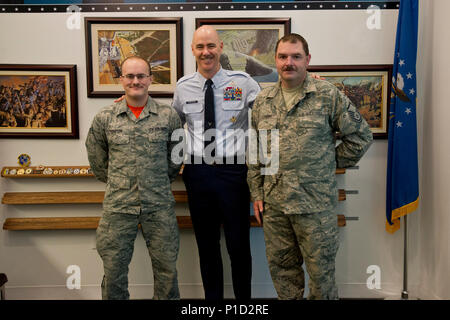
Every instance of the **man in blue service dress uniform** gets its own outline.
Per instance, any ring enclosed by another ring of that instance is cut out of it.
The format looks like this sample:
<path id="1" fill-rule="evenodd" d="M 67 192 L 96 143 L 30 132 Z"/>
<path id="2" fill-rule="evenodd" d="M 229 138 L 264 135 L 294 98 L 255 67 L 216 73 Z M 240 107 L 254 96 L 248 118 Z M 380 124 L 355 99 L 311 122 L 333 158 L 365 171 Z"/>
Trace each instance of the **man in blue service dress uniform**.
<path id="1" fill-rule="evenodd" d="M 236 299 L 251 299 L 251 259 L 249 231 L 250 197 L 248 186 L 246 182 L 247 168 L 245 161 L 245 143 L 248 126 L 248 111 L 261 88 L 247 73 L 222 69 L 219 60 L 224 45 L 214 28 L 210 26 L 202 26 L 195 31 L 191 47 L 197 63 L 198 71 L 179 80 L 174 95 L 173 106 L 178 113 L 183 123 L 187 123 L 187 161 L 182 175 L 188 195 L 189 206 L 198 248 L 205 300 L 221 300 L 224 296 L 223 270 L 220 246 L 220 226 L 223 225 L 227 249 L 231 262 L 233 288 Z"/>

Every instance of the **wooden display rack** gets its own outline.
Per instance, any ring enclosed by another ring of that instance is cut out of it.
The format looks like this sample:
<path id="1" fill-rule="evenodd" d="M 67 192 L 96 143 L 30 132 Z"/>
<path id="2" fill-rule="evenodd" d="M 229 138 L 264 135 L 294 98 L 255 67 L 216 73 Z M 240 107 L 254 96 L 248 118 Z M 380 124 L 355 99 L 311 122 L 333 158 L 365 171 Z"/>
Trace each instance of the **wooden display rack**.
<path id="1" fill-rule="evenodd" d="M 55 166 L 39 167 L 35 166 L 23 167 L 13 166 L 15 167 L 3 167 L 1 171 L 1 176 L 7 178 L 62 178 L 85 177 L 95 177 L 93 173 L 90 172 L 90 166 Z M 48 168 L 52 170 L 51 173 L 43 173 L 48 172 Z M 23 170 L 25 172 L 18 174 L 19 170 Z M 31 173 L 27 173 L 27 169 L 31 169 Z M 12 175 L 11 172 L 16 172 Z"/>
<path id="2" fill-rule="evenodd" d="M 18 205 L 27 204 L 102 204 L 104 197 L 104 191 L 88 191 L 86 192 L 9 192 L 5 193 L 2 199 L 2 204 Z M 188 203 L 187 191 L 172 191 L 176 202 L 179 203 Z M 346 201 L 346 195 L 345 190 L 339 188 L 339 201 Z"/>
<path id="3" fill-rule="evenodd" d="M 6 219 L 2 229 L 7 230 L 14 230 L 18 231 L 33 230 L 95 230 L 98 226 L 99 221 L 101 217 L 41 217 L 37 218 L 10 218 Z M 178 225 L 180 229 L 188 229 L 192 228 L 191 216 L 177 216 Z M 338 215 L 338 226 L 343 228 L 346 224 L 345 215 Z M 250 220 L 251 227 L 260 227 L 257 222 L 255 217 L 251 215 Z"/>
<path id="4" fill-rule="evenodd" d="M 102 204 L 104 197 L 104 191 L 97 191 L 75 192 L 69 191 L 71 192 L 9 192 L 5 193 L 2 199 L 2 204 L 12 204 L 16 205 L 27 204 Z M 176 202 L 179 203 L 187 203 L 187 191 L 172 191 Z"/>
<path id="5" fill-rule="evenodd" d="M 3 195 L 2 204 L 14 205 L 45 204 L 102 204 L 104 196 L 104 191 L 90 191 L 78 192 L 70 191 L 68 192 L 8 192 Z M 7 218 L 3 225 L 3 230 L 72 230 L 95 229 L 97 228 L 100 217 L 41 217 L 37 218 Z M 2 167 L 1 176 L 5 178 L 72 178 L 95 177 L 88 171 L 90 166 L 51 166 L 52 170 L 58 170 L 58 174 L 44 174 L 42 168 L 34 167 L 26 167 L 32 169 L 33 173 L 27 173 L 17 174 L 17 171 L 23 167 Z M 180 229 L 192 228 L 191 216 L 177 216 L 178 224 Z M 176 202 L 179 203 L 187 203 L 188 199 L 186 191 L 172 191 Z M 337 215 L 338 226 L 343 228 L 346 224 L 346 219 L 344 215 Z M 339 188 L 339 201 L 346 201 L 346 191 Z M 251 227 L 259 227 L 255 217 L 251 216 L 250 221 Z M 80 170 L 78 174 L 71 173 L 67 174 L 67 169 Z M 346 169 L 338 169 L 335 174 L 344 174 Z M 10 174 L 15 168 L 16 174 Z M 81 174 L 81 168 L 85 173 Z"/>
<path id="6" fill-rule="evenodd" d="M 8 178 L 62 178 L 85 177 L 95 177 L 91 171 L 89 166 L 52 166 L 44 167 L 43 169 L 35 166 L 25 167 L 11 166 L 13 167 L 3 167 L 1 171 L 1 177 Z M 346 169 L 344 168 L 336 168 L 336 174 L 346 174 Z M 44 174 L 43 172 L 48 168 L 52 169 L 52 174 Z M 73 173 L 70 174 L 66 172 L 70 169 L 73 171 L 78 170 L 81 172 L 77 174 Z M 23 169 L 25 172 L 21 174 L 17 174 L 17 171 Z M 26 171 L 27 169 L 31 169 L 32 173 L 27 174 Z M 81 173 L 82 170 L 88 170 L 90 173 Z M 184 167 L 183 165 L 180 170 L 180 175 L 182 174 Z M 11 174 L 12 169 L 16 171 L 16 174 Z M 53 173 L 57 170 L 57 174 Z"/>

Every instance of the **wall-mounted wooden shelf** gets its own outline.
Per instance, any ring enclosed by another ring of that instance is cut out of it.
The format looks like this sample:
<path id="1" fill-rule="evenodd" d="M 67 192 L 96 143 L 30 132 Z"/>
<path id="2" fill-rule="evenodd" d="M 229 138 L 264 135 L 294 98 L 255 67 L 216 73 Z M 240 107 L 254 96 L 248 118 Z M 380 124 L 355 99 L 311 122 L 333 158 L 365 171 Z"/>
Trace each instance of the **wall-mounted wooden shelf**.
<path id="1" fill-rule="evenodd" d="M 3 195 L 2 204 L 13 204 L 17 205 L 26 204 L 102 204 L 104 197 L 104 191 L 75 192 L 69 191 L 71 192 L 8 192 Z M 173 191 L 176 203 L 187 203 L 187 191 Z"/>
<path id="2" fill-rule="evenodd" d="M 4 204 L 84 204 L 103 203 L 104 193 L 103 191 L 92 191 L 90 192 L 12 192 L 8 192 L 3 195 L 2 202 Z"/>
<path id="3" fill-rule="evenodd" d="M 66 178 L 81 177 L 79 178 L 88 177 L 95 177 L 93 173 L 90 172 L 90 166 L 52 166 L 44 167 L 43 169 L 35 166 L 26 167 L 10 166 L 8 167 L 3 167 L 1 171 L 1 177 L 8 178 L 19 178 L 17 179 L 26 178 Z M 336 174 L 345 174 L 346 170 L 345 168 L 336 168 Z M 52 169 L 51 173 L 44 174 L 44 169 Z M 180 174 L 181 176 L 184 167 L 180 168 Z M 23 169 L 23 173 L 18 174 L 17 172 Z M 31 169 L 31 172 L 29 173 L 27 173 L 27 169 Z M 81 173 L 86 171 L 89 171 L 89 173 Z M 12 175 L 11 172 L 16 172 Z M 57 174 L 54 173 L 56 170 Z"/>
<path id="4" fill-rule="evenodd" d="M 14 166 L 12 167 L 3 167 L 1 171 L 1 176 L 5 178 L 63 178 L 86 177 L 94 177 L 94 174 L 90 172 L 90 166 L 49 166 L 41 168 L 36 166 L 24 167 L 20 167 Z M 51 174 L 50 172 L 48 169 L 51 169 Z"/>
<path id="5" fill-rule="evenodd" d="M 18 205 L 31 204 L 102 204 L 104 197 L 104 191 L 97 191 L 75 192 L 71 191 L 69 192 L 8 192 L 3 195 L 2 204 Z M 187 191 L 180 190 L 182 191 L 172 191 L 176 202 L 179 203 L 187 203 L 188 201 Z M 339 189 L 339 201 L 346 201 L 346 193 L 344 189 Z"/>
<path id="6" fill-rule="evenodd" d="M 38 218 L 10 218 L 6 219 L 3 225 L 4 230 L 18 231 L 37 230 L 92 230 L 97 229 L 100 217 L 40 217 Z M 187 229 L 192 228 L 191 216 L 177 216 L 178 225 L 180 229 Z M 344 215 L 338 215 L 337 218 L 339 227 L 344 227 L 346 224 L 346 220 Z M 254 216 L 250 216 L 251 227 L 259 227 L 259 226 Z"/>
<path id="7" fill-rule="evenodd" d="M 2 203 L 12 205 L 49 204 L 102 204 L 104 196 L 104 191 L 87 191 L 81 192 L 69 191 L 67 192 L 8 192 L 3 195 Z M 97 228 L 100 217 L 41 217 L 37 218 L 7 218 L 3 225 L 3 230 L 72 230 L 95 229 Z M 90 173 L 89 166 L 52 166 L 50 167 L 30 167 L 26 168 L 18 167 L 3 167 L 1 171 L 1 176 L 5 178 L 54 178 L 95 177 Z M 190 216 L 178 216 L 177 218 L 180 229 L 192 228 L 192 222 Z M 186 191 L 173 191 L 176 203 L 187 203 L 188 199 Z M 337 215 L 339 228 L 346 226 L 346 219 L 344 215 Z M 343 189 L 339 189 L 339 201 L 346 201 L 346 191 Z M 252 227 L 259 227 L 255 217 L 251 215 L 250 222 Z M 44 174 L 43 169 L 49 168 L 59 173 Z M 346 169 L 337 169 L 335 174 L 345 174 Z M 15 170 L 15 174 L 11 174 L 11 170 Z M 17 170 L 21 170 L 19 175 Z M 180 171 L 182 174 L 183 166 Z"/>

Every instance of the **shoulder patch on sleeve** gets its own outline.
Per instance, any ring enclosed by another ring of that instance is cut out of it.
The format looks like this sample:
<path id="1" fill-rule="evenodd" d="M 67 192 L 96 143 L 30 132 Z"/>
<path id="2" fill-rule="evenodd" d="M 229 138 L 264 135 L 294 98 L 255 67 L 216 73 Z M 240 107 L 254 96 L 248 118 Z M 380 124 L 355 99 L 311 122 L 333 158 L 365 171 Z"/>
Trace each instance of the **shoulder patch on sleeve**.
<path id="1" fill-rule="evenodd" d="M 347 111 L 352 120 L 357 123 L 361 123 L 362 122 L 362 118 L 361 114 L 357 110 L 353 108 L 349 108 Z"/>

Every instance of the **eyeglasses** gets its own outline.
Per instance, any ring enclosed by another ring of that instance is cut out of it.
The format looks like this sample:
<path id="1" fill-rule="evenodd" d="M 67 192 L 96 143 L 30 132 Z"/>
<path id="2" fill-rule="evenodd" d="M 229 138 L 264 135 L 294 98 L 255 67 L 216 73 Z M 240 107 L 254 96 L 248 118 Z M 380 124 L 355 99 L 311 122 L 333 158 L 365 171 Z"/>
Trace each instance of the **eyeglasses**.
<path id="1" fill-rule="evenodd" d="M 142 74 L 128 74 L 120 76 L 123 77 L 131 81 L 134 80 L 135 77 L 140 81 L 144 80 L 145 78 L 150 77 L 150 75 Z"/>

